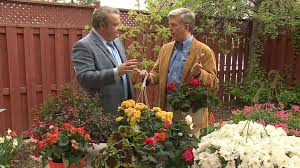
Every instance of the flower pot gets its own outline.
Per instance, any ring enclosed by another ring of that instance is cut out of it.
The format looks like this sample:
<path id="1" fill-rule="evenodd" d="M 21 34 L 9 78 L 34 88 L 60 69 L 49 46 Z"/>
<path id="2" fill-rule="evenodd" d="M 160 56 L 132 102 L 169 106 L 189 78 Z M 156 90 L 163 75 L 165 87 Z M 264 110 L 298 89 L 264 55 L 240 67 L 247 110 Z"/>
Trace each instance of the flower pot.
<path id="1" fill-rule="evenodd" d="M 82 168 L 86 166 L 88 158 L 86 155 L 85 157 L 81 159 L 79 164 L 77 165 L 72 164 L 68 166 L 70 167 L 67 168 Z M 48 164 L 50 168 L 64 168 L 64 163 L 56 163 L 52 161 L 48 160 Z"/>
<path id="2" fill-rule="evenodd" d="M 169 105 L 167 105 L 167 110 L 169 111 L 173 111 L 174 119 L 175 120 L 185 120 L 185 118 L 188 114 L 189 115 L 192 117 L 193 128 L 190 132 L 198 138 L 200 135 L 200 131 L 202 128 L 206 128 L 208 125 L 208 108 L 198 108 L 194 113 L 191 107 L 188 112 L 185 112 L 173 110 L 173 108 Z"/>

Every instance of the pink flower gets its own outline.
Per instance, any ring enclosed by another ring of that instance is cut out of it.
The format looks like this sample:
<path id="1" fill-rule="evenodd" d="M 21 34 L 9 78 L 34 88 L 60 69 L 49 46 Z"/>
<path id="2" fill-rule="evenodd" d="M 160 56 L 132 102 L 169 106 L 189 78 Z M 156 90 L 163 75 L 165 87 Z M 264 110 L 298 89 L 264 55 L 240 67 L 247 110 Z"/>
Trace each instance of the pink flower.
<path id="1" fill-rule="evenodd" d="M 172 126 L 172 122 L 166 121 L 164 123 L 164 127 L 167 128 L 171 128 Z"/>
<path id="2" fill-rule="evenodd" d="M 189 163 L 193 163 L 194 159 L 193 152 L 192 153 L 193 149 L 192 147 L 189 147 L 189 149 L 185 151 L 182 155 L 182 156 L 185 160 L 185 161 Z"/>
<path id="3" fill-rule="evenodd" d="M 273 125 L 277 128 L 281 127 L 279 128 L 281 128 L 287 132 L 288 134 L 288 125 L 283 123 L 277 123 Z"/>
<path id="4" fill-rule="evenodd" d="M 294 112 L 299 112 L 300 108 L 300 107 L 296 105 L 292 105 L 291 110 Z"/>
<path id="5" fill-rule="evenodd" d="M 276 112 L 276 116 L 283 120 L 288 120 L 288 116 L 289 117 L 288 113 L 286 113 L 282 110 Z"/>
<path id="6" fill-rule="evenodd" d="M 272 103 L 266 103 L 265 106 L 265 108 L 274 109 L 276 108 L 274 104 Z"/>
<path id="7" fill-rule="evenodd" d="M 279 105 L 281 109 L 284 109 L 285 105 L 284 106 L 283 102 L 279 102 Z"/>
<path id="8" fill-rule="evenodd" d="M 262 109 L 263 105 L 264 104 L 255 104 L 254 106 L 254 110 L 255 109 L 257 110 Z"/>
<path id="9" fill-rule="evenodd" d="M 252 111 L 252 107 L 250 106 L 244 106 L 244 110 L 243 108 L 244 112 L 244 114 L 247 116 L 251 115 Z"/>
<path id="10" fill-rule="evenodd" d="M 290 129 L 291 134 L 296 135 L 294 136 L 300 137 L 300 130 L 292 129 L 291 131 Z"/>
<path id="11" fill-rule="evenodd" d="M 231 111 L 233 115 L 240 113 L 240 110 L 238 109 L 233 110 Z"/>

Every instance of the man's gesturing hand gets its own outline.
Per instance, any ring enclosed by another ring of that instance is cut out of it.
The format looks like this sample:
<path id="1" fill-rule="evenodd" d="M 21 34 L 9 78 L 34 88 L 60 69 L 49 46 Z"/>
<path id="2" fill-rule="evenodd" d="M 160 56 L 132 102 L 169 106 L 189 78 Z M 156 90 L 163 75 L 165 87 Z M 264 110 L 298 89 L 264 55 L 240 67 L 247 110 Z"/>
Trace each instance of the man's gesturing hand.
<path id="1" fill-rule="evenodd" d="M 138 63 L 136 59 L 132 59 L 130 60 L 129 60 L 124 63 L 117 66 L 117 70 L 118 74 L 120 77 L 129 72 L 135 71 L 133 70 L 137 68 L 137 65 Z"/>

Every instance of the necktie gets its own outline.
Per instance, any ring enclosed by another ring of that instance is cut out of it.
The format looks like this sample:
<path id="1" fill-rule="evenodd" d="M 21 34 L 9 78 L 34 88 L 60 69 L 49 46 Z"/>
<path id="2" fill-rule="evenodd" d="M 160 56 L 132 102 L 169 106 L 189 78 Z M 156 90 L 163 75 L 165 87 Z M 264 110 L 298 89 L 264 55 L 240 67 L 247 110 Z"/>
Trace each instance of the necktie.
<path id="1" fill-rule="evenodd" d="M 114 42 L 107 42 L 107 44 L 111 49 L 112 54 L 116 61 L 118 65 L 122 64 L 122 61 L 118 51 L 115 47 L 113 43 Z M 127 101 L 128 97 L 128 88 L 126 74 L 125 74 L 120 78 L 122 78 L 124 91 L 124 97 Z"/>
<path id="2" fill-rule="evenodd" d="M 183 50 L 183 43 L 181 42 L 176 42 L 176 44 L 175 45 L 178 50 L 181 51 Z"/>

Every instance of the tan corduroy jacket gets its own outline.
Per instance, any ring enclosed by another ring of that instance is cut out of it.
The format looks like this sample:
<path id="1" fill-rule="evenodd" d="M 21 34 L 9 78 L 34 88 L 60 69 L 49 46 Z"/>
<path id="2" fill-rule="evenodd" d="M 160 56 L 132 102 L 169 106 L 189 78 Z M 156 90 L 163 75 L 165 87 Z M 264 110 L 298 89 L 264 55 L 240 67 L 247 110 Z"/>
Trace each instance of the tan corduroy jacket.
<path id="1" fill-rule="evenodd" d="M 189 54 L 185 63 L 181 78 L 181 82 L 190 80 L 192 77 L 191 70 L 194 64 L 198 63 L 202 64 L 203 68 L 200 75 L 198 79 L 202 81 L 206 85 L 211 86 L 209 87 L 215 88 L 217 84 L 217 71 L 215 55 L 213 51 L 206 45 L 194 38 L 191 44 Z M 175 43 L 174 41 L 164 45 L 161 49 L 159 53 L 158 59 L 149 74 L 149 79 L 151 85 L 159 84 L 159 105 L 162 109 L 166 109 L 166 102 L 167 80 L 170 60 L 172 55 Z"/>

